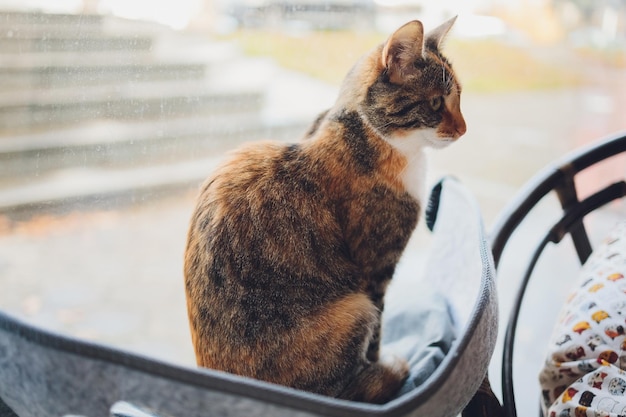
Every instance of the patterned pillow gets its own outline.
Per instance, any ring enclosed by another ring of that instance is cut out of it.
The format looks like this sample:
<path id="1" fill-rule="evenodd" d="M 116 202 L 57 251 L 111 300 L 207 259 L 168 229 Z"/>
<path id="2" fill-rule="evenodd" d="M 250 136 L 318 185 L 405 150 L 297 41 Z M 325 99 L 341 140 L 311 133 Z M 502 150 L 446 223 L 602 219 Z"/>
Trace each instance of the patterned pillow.
<path id="1" fill-rule="evenodd" d="M 539 376 L 543 398 L 542 404 L 544 415 L 549 417 L 626 416 L 626 221 L 622 221 L 615 227 L 607 238 L 592 254 L 581 270 L 579 285 L 570 296 L 563 308 L 549 345 L 547 360 Z"/>

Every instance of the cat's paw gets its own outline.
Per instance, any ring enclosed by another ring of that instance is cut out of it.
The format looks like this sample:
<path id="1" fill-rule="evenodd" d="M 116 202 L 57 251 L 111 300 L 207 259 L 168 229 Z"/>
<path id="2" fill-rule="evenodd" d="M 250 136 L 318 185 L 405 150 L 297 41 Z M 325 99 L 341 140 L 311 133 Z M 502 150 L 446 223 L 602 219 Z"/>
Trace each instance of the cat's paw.
<path id="1" fill-rule="evenodd" d="M 377 362 L 371 362 L 344 391 L 340 397 L 350 400 L 381 404 L 387 402 L 393 398 L 403 385 L 409 374 L 409 366 L 406 360 L 392 355 L 383 355 L 381 359 Z"/>
<path id="2" fill-rule="evenodd" d="M 380 358 L 379 363 L 383 366 L 389 369 L 392 374 L 396 375 L 404 380 L 408 377 L 410 369 L 408 362 L 405 359 L 395 355 L 387 353 L 383 353 Z"/>

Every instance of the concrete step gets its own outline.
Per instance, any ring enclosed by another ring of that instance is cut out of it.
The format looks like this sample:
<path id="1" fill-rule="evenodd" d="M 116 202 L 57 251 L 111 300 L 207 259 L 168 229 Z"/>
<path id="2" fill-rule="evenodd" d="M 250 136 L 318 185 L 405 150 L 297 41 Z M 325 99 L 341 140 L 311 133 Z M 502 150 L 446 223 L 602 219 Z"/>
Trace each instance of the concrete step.
<path id="1" fill-rule="evenodd" d="M 21 51 L 17 52 L 6 52 L 0 51 L 0 67 L 26 71 L 31 67 L 60 66 L 103 66 L 135 63 L 136 64 L 165 63 L 202 63 L 208 65 L 220 63 L 241 57 L 242 53 L 236 43 L 228 41 L 216 41 L 207 37 L 189 36 L 173 33 L 168 33 L 155 38 L 152 47 L 147 51 L 125 50 L 86 52 L 65 51 L 45 52 L 41 53 Z"/>
<path id="2" fill-rule="evenodd" d="M 20 65 L 15 61 L 10 65 L 0 65 L 0 91 L 14 91 L 50 89 L 57 88 L 109 84 L 133 81 L 140 81 L 202 79 L 206 72 L 206 65 L 202 63 L 155 63 L 140 62 L 139 57 L 135 56 L 127 62 L 97 62 L 105 59 L 100 53 L 92 60 L 87 57 L 83 57 L 78 65 L 64 64 L 42 64 L 33 63 L 27 66 Z"/>
<path id="3" fill-rule="evenodd" d="M 211 112 L 173 117 L 159 117 L 151 119 L 125 120 L 98 120 L 86 121 L 78 125 L 61 128 L 49 128 L 42 132 L 16 133 L 0 135 L 0 183 L 14 183 L 16 178 L 35 179 L 40 175 L 56 169 L 79 166 L 122 166 L 169 162 L 211 153 L 245 140 L 276 139 L 274 132 L 294 132 L 293 126 L 308 126 L 320 112 L 332 105 L 337 88 L 296 73 L 279 69 L 271 70 L 257 82 L 268 78 L 260 105 L 263 109 L 246 114 L 241 112 Z M 235 83 L 242 91 L 253 90 L 254 83 L 249 76 L 247 86 L 241 80 L 247 72 L 245 67 L 238 65 L 231 69 L 225 67 L 226 73 L 233 78 L 222 77 L 219 84 L 225 93 L 234 94 L 236 88 L 229 83 Z M 307 101 L 301 101 L 294 107 L 294 97 L 307 97 Z M 290 140 L 298 139 L 298 135 L 291 135 Z"/>
<path id="4" fill-rule="evenodd" d="M 150 35 L 164 31 L 171 31 L 171 29 L 154 22 L 130 20 L 107 15 L 73 14 L 31 12 L 9 11 L 0 11 L 0 38 L 36 38 L 48 37 L 55 34 L 59 35 L 74 35 L 93 36 L 101 34 L 121 35 L 134 34 Z"/>
<path id="5" fill-rule="evenodd" d="M 201 152 L 212 147 L 212 138 L 230 140 L 269 138 L 262 133 L 278 126 L 309 125 L 320 112 L 331 106 L 336 96 L 336 88 L 297 73 L 280 69 L 270 62 L 247 60 L 240 62 L 231 62 L 219 67 L 220 74 L 211 74 L 204 87 L 216 97 L 224 99 L 211 104 L 218 107 L 205 112 L 190 111 L 184 114 L 174 115 L 163 110 L 153 118 L 133 118 L 127 115 L 116 120 L 102 118 L 64 127 L 49 127 L 44 130 L 18 133 L 9 131 L 0 134 L 0 178 L 39 173 L 59 167 L 89 164 L 114 164 L 117 157 L 122 164 L 135 159 L 151 161 L 151 153 L 168 155 L 173 159 L 186 156 L 184 152 Z M 163 95 L 153 84 L 135 84 L 127 86 L 138 98 L 143 90 L 145 98 L 161 100 Z M 102 94 L 107 102 L 116 102 L 107 87 L 80 90 L 83 94 L 71 98 L 70 102 L 80 102 L 82 97 L 92 97 Z M 170 85 L 183 97 L 196 97 L 198 82 L 175 82 Z M 7 105 L 21 98 L 1 93 Z M 248 98 L 249 109 L 242 108 L 239 98 Z M 299 100 L 297 106 L 292 105 L 297 97 L 307 97 L 306 101 Z M 54 98 L 59 89 L 46 96 Z M 129 157 L 124 157 L 124 152 L 129 152 Z"/>
<path id="6" fill-rule="evenodd" d="M 107 17 L 100 15 L 70 14 L 56 13 L 43 13 L 35 11 L 30 12 L 16 11 L 0 11 L 0 27 L 27 27 L 34 28 L 47 26 L 56 27 L 88 27 L 98 31 L 102 28 Z"/>
<path id="7" fill-rule="evenodd" d="M 21 178 L 34 178 L 54 170 L 85 166 L 115 167 L 134 166 L 172 162 L 221 152 L 239 142 L 262 139 L 272 139 L 273 132 L 292 131 L 303 125 L 298 122 L 280 125 L 264 122 L 257 113 L 254 117 L 242 117 L 238 115 L 213 115 L 135 122 L 96 121 L 64 129 L 58 129 L 39 133 L 0 138 L 0 185 L 14 182 Z"/>
<path id="8" fill-rule="evenodd" d="M 138 201 L 158 195 L 197 187 L 225 151 L 244 141 L 261 139 L 296 140 L 304 133 L 315 114 L 327 107 L 326 88 L 308 80 L 306 94 L 302 94 L 302 80 L 278 69 L 274 63 L 245 57 L 231 44 L 210 41 L 204 37 L 176 33 L 158 26 L 96 16 L 24 14 L 0 14 L 0 46 L 7 45 L 9 52 L 0 53 L 0 213 L 18 217 L 77 208 L 104 207 L 124 201 Z M 150 43 L 131 45 L 130 39 L 149 39 Z M 53 39 L 52 44 L 36 44 L 39 40 Z M 89 39 L 98 45 L 90 50 Z M 77 39 L 74 45 L 62 45 Z M 308 97 L 305 103 L 298 97 Z"/>
<path id="9" fill-rule="evenodd" d="M 190 81 L 184 82 L 172 81 L 165 82 L 129 83 L 124 85 L 106 86 L 90 86 L 86 87 L 22 92 L 0 92 L 0 134 L 24 130 L 31 130 L 73 124 L 91 120 L 107 119 L 120 120 L 137 120 L 203 114 L 227 114 L 254 115 L 262 109 L 263 90 L 245 89 L 229 91 L 212 88 L 210 84 Z"/>
<path id="10" fill-rule="evenodd" d="M 42 53 L 64 51 L 85 52 L 127 50 L 138 51 L 147 51 L 152 47 L 153 39 L 148 37 L 132 36 L 105 36 L 99 35 L 90 37 L 79 33 L 64 35 L 58 34 L 51 34 L 44 37 L 38 37 L 28 38 L 24 37 L 16 38 L 0 38 L 0 51 L 7 53 L 35 52 Z"/>
<path id="11" fill-rule="evenodd" d="M 11 91 L 29 89 L 49 89 L 76 86 L 136 82 L 156 80 L 182 80 L 203 78 L 209 69 L 218 69 L 224 65 L 243 60 L 243 56 L 237 46 L 229 42 L 217 42 L 204 38 L 181 39 L 177 36 L 169 35 L 158 39 L 150 50 L 142 51 L 127 50 L 84 52 L 69 51 L 41 53 L 5 53 L 0 51 L 0 91 Z"/>
<path id="12" fill-rule="evenodd" d="M 224 149 L 204 155 L 196 155 L 196 158 L 161 164 L 153 164 L 145 166 L 135 165 L 123 168 L 95 166 L 84 166 L 55 171 L 37 176 L 28 182 L 17 181 L 13 184 L 1 184 L 0 189 L 0 214 L 16 219 L 26 218 L 41 213 L 51 214 L 57 212 L 66 212 L 71 210 L 108 207 L 129 202 L 134 203 L 179 192 L 195 190 L 223 157 Z M 286 125 L 280 126 L 268 127 L 264 135 L 278 140 L 293 141 L 304 133 L 306 126 L 300 125 Z M 229 148 L 237 146 L 230 135 L 221 143 Z"/>

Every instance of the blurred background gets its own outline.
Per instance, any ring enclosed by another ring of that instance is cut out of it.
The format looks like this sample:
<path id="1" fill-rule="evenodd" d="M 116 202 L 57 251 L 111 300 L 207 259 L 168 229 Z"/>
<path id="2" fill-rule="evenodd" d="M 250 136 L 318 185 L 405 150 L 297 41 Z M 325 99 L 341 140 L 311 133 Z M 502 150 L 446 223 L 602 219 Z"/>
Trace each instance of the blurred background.
<path id="1" fill-rule="evenodd" d="M 53 330 L 187 365 L 194 363 L 186 317 L 182 270 L 186 230 L 199 185 L 226 151 L 245 141 L 260 139 L 297 140 L 318 113 L 333 105 L 340 81 L 358 57 L 408 20 L 421 19 L 427 30 L 455 15 L 459 16 L 445 50 L 463 84 L 462 108 L 468 125 L 467 134 L 453 146 L 431 154 L 430 183 L 445 175 L 455 175 L 476 195 L 488 230 L 503 207 L 527 180 L 550 161 L 605 136 L 626 129 L 626 0 L 615 0 L 281 0 L 0 0 L 0 308 L 25 320 Z M 558 310 L 565 285 L 558 280 L 537 290 L 538 300 L 520 332 L 520 341 L 532 347 L 524 351 L 532 367 L 521 361 L 522 394 L 528 414 L 537 412 L 537 373 L 551 325 L 542 315 Z M 405 273 L 419 275 L 419 263 L 427 254 L 429 233 L 420 225 L 403 261 Z M 601 170 L 590 172 L 578 186 L 581 194 L 598 182 L 626 175 L 626 160 L 617 157 Z M 511 276 L 499 276 L 503 317 L 516 282 L 513 274 L 526 260 L 513 254 Z M 614 203 L 597 216 L 598 237 L 626 212 L 622 203 Z M 524 227 L 520 240 L 535 241 L 543 226 L 537 222 Z M 570 278 L 577 266 L 572 261 L 571 268 L 547 266 L 550 276 Z"/>

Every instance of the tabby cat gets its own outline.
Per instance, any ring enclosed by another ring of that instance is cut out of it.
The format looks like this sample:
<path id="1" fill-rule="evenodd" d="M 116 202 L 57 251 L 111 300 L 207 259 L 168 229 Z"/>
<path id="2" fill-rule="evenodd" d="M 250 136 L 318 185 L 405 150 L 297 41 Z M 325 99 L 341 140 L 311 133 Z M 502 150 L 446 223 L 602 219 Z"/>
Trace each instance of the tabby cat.
<path id="1" fill-rule="evenodd" d="M 412 21 L 399 28 L 388 40 L 361 58 L 345 78 L 335 105 L 317 119 L 305 140 L 289 145 L 277 142 L 250 143 L 236 151 L 205 181 L 191 220 L 184 265 L 186 292 L 192 338 L 198 365 L 348 400 L 382 403 L 392 398 L 409 375 L 406 360 L 379 357 L 380 320 L 385 292 L 400 257 L 416 225 L 422 204 L 425 178 L 424 146 L 443 148 L 465 133 L 466 125 L 460 110 L 461 87 L 448 61 L 439 50 L 455 19 L 450 20 L 425 35 L 420 21 Z"/>

